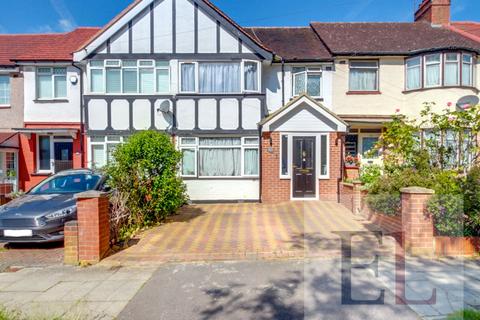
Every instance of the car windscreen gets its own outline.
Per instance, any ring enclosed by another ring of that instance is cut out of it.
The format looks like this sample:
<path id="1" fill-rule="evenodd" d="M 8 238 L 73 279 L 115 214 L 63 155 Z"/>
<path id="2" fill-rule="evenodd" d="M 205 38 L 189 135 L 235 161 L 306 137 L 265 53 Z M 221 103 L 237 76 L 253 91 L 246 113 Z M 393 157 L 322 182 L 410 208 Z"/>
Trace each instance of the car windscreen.
<path id="1" fill-rule="evenodd" d="M 32 189 L 29 194 L 39 195 L 46 194 L 73 193 L 77 193 L 92 190 L 96 187 L 100 179 L 100 176 L 91 174 L 72 174 L 70 175 L 66 175 L 54 176 L 47 179 Z"/>

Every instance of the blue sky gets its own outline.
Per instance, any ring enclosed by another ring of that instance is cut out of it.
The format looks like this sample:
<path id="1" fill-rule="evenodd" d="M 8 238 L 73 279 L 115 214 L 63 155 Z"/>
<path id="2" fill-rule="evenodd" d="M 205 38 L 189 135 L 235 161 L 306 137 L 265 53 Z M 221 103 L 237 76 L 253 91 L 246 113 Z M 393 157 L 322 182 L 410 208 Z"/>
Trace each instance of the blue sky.
<path id="1" fill-rule="evenodd" d="M 213 0 L 213 2 L 240 24 L 244 26 L 305 26 L 311 21 L 412 21 L 414 2 L 418 4 L 422 0 L 254 0 Z M 27 33 L 60 32 L 69 31 L 77 26 L 102 26 L 129 4 L 133 0 L 1 0 L 3 11 L 0 23 L 0 33 Z M 480 0 L 452 0 L 452 19 L 457 21 L 480 20 Z"/>

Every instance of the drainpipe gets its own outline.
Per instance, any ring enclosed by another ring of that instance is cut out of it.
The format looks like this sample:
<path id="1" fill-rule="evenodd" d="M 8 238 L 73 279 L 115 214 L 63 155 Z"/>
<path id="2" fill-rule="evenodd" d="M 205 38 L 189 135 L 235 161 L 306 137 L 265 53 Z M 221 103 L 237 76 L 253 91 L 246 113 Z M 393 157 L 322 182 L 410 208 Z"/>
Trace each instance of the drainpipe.
<path id="1" fill-rule="evenodd" d="M 259 130 L 259 202 L 262 203 L 262 186 L 263 182 L 262 175 L 262 161 L 263 155 L 262 157 L 263 152 L 262 139 L 262 125 L 260 125 L 258 126 Z"/>
<path id="2" fill-rule="evenodd" d="M 85 168 L 84 152 L 84 122 L 83 103 L 84 99 L 83 98 L 84 94 L 83 81 L 83 69 L 75 64 L 75 62 L 72 62 L 72 66 L 80 71 L 80 76 L 79 82 L 80 88 L 80 138 L 79 136 L 80 144 L 81 166 L 83 168 Z"/>
<path id="3" fill-rule="evenodd" d="M 340 140 L 341 154 L 340 153 L 341 158 L 340 177 L 338 178 L 337 185 L 337 202 L 339 203 L 341 202 L 340 195 L 340 184 L 342 183 L 343 179 L 345 163 L 345 157 L 344 152 L 345 152 L 344 148 L 345 144 L 346 134 L 342 134 L 342 136 L 338 139 L 337 140 L 337 144 Z M 349 129 L 350 128 L 347 128 L 347 132 Z"/>
<path id="4" fill-rule="evenodd" d="M 285 61 L 283 57 L 281 59 L 281 63 L 282 81 L 282 106 L 286 105 L 285 104 Z"/>

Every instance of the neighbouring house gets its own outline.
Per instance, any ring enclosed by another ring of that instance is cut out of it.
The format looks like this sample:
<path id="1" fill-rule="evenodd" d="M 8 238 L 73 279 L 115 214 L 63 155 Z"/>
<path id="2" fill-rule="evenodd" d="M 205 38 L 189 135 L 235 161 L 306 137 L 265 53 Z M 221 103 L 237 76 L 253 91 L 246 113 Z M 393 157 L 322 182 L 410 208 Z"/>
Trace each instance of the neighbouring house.
<path id="1" fill-rule="evenodd" d="M 415 14 L 415 23 L 328 23 L 314 22 L 304 27 L 241 27 L 208 0 L 136 0 L 102 29 L 82 28 L 63 35 L 39 35 L 51 50 L 41 45 L 9 59 L 24 78 L 24 126 L 20 129 L 20 185 L 27 189 L 47 175 L 64 168 L 84 166 L 100 168 L 110 161 L 112 150 L 136 131 L 151 129 L 169 133 L 184 156 L 179 175 L 185 180 L 190 198 L 195 201 L 240 201 L 337 200 L 346 155 L 363 155 L 363 162 L 377 162 L 381 158 L 370 153 L 385 125 L 397 113 L 417 117 L 425 102 L 436 102 L 436 111 L 478 102 L 480 76 L 477 71 L 480 46 L 474 39 L 451 29 L 449 0 L 423 0 Z"/>
<path id="2" fill-rule="evenodd" d="M 21 151 L 13 157 L 17 173 L 19 189 L 28 190 L 53 173 L 67 169 L 84 167 L 83 155 L 85 154 L 82 146 L 81 93 L 80 69 L 73 65 L 72 54 L 80 45 L 98 31 L 98 28 L 79 28 L 71 32 L 60 34 L 6 35 L 0 36 L 0 55 L 7 66 L 11 66 L 8 88 L 11 92 L 10 105 L 7 109 L 0 108 L 0 125 L 15 133 L 14 137 L 16 150 Z M 0 75 L 0 96 L 5 85 Z M 4 162 L 8 165 L 12 161 L 8 159 Z"/>

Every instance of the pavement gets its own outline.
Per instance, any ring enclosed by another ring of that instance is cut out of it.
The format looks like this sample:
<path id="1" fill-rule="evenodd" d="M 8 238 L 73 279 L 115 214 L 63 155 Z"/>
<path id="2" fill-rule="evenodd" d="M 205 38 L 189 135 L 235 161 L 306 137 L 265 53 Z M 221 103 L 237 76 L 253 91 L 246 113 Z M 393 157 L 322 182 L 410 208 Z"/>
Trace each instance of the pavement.
<path id="1" fill-rule="evenodd" d="M 14 272 L 0 273 L 0 304 L 10 310 L 20 311 L 29 319 L 51 319 L 62 316 L 66 319 L 115 319 L 120 312 L 148 280 L 157 268 L 151 267 L 134 268 L 136 267 L 116 268 L 92 267 L 85 268 L 64 266 L 51 266 L 49 267 L 27 268 Z"/>

